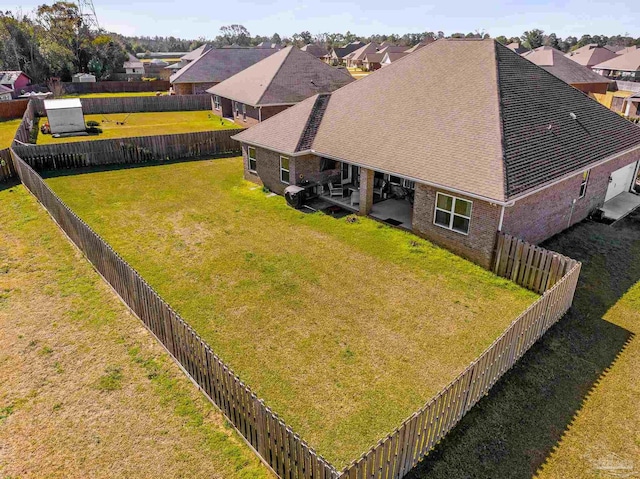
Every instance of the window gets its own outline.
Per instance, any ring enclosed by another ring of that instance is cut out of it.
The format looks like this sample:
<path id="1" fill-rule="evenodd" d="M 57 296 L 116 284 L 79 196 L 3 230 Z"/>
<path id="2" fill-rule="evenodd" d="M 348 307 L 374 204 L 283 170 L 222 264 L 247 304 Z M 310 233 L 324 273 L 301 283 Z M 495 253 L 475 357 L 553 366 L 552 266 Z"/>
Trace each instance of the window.
<path id="1" fill-rule="evenodd" d="M 284 156 L 280 156 L 280 173 L 281 181 L 284 183 L 289 184 L 290 180 L 289 162 L 289 158 Z"/>
<path id="2" fill-rule="evenodd" d="M 242 107 L 243 119 L 246 120 L 246 104 L 242 104 Z"/>
<path id="3" fill-rule="evenodd" d="M 436 200 L 434 220 L 434 224 L 463 234 L 468 234 L 470 223 L 472 207 L 472 202 L 441 193 L 437 193 Z"/>
<path id="4" fill-rule="evenodd" d="M 585 196 L 587 189 L 588 182 L 590 174 L 590 170 L 586 170 L 588 171 L 583 172 L 581 185 L 580 186 L 580 193 L 579 198 L 583 198 Z"/>
<path id="5" fill-rule="evenodd" d="M 403 187 L 411 190 L 415 189 L 415 182 L 411 180 L 405 179 L 403 179 Z"/>
<path id="6" fill-rule="evenodd" d="M 256 170 L 257 165 L 256 158 L 256 151 L 254 147 L 249 146 L 248 149 L 248 169 L 253 172 L 257 171 Z"/>
<path id="7" fill-rule="evenodd" d="M 220 98 L 218 95 L 214 95 L 214 107 L 216 110 L 220 110 L 221 105 L 220 104 Z"/>

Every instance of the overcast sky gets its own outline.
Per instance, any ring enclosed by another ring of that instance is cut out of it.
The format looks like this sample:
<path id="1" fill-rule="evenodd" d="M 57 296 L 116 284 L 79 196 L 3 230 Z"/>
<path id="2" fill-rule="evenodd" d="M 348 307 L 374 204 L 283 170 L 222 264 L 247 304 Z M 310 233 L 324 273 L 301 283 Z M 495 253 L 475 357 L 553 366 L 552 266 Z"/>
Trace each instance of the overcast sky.
<path id="1" fill-rule="evenodd" d="M 350 31 L 364 36 L 376 33 L 408 33 L 443 30 L 446 34 L 483 30 L 493 35 L 519 36 L 525 30 L 536 28 L 564 37 L 570 35 L 580 36 L 585 33 L 610 35 L 627 33 L 635 37 L 640 36 L 640 0 L 609 1 L 561 0 L 500 0 L 490 3 L 480 0 L 402 0 L 397 2 L 386 0 L 361 0 L 346 2 L 271 0 L 218 0 L 208 1 L 168 0 L 142 1 L 120 0 L 93 0 L 101 27 L 126 35 L 173 36 L 190 39 L 200 37 L 214 38 L 218 33 L 220 26 L 233 23 L 243 24 L 254 35 L 287 35 L 306 30 L 313 33 Z M 25 13 L 32 11 L 41 2 L 29 0 L 18 3 L 13 0 L 0 0 L 0 10 L 21 10 Z"/>

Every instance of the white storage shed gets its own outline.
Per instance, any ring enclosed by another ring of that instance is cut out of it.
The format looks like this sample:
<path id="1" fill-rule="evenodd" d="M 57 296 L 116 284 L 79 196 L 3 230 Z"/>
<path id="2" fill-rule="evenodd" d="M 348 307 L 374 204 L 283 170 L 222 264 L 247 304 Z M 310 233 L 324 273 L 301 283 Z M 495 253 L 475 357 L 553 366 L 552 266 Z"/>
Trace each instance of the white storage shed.
<path id="1" fill-rule="evenodd" d="M 45 100 L 44 103 L 48 121 L 52 134 L 65 133 L 71 133 L 82 132 L 86 130 L 81 101 L 77 98 L 69 99 Z"/>

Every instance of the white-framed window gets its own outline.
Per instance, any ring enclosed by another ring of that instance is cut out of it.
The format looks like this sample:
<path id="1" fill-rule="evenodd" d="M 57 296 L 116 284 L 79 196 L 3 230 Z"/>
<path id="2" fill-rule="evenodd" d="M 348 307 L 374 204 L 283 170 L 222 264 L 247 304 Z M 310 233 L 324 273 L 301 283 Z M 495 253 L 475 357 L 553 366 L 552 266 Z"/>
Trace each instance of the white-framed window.
<path id="1" fill-rule="evenodd" d="M 403 179 L 403 187 L 411 190 L 415 189 L 415 182 L 411 180 L 407 179 Z"/>
<path id="2" fill-rule="evenodd" d="M 216 110 L 220 110 L 221 109 L 221 105 L 220 98 L 218 95 L 214 95 L 214 107 Z"/>
<path id="3" fill-rule="evenodd" d="M 463 234 L 467 235 L 469 231 L 472 209 L 472 202 L 453 196 L 438 192 L 436 196 L 435 212 L 434 217 L 434 224 L 447 229 Z"/>
<path id="4" fill-rule="evenodd" d="M 284 156 L 280 156 L 280 177 L 282 182 L 287 184 L 291 183 L 290 182 L 289 158 L 285 156 Z"/>
<path id="5" fill-rule="evenodd" d="M 590 175 L 590 170 L 586 170 L 588 171 L 583 172 L 582 179 L 580 187 L 580 193 L 579 198 L 583 198 L 585 196 L 587 189 L 589 179 Z"/>
<path id="6" fill-rule="evenodd" d="M 248 149 L 248 167 L 249 171 L 256 172 L 257 164 L 256 149 L 253 147 L 249 146 Z"/>

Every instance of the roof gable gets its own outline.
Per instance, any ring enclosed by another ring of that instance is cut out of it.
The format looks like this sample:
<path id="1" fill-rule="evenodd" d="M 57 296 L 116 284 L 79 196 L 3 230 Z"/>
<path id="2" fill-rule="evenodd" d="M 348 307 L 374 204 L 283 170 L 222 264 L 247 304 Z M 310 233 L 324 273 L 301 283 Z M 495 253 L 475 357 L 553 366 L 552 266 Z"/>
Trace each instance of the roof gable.
<path id="1" fill-rule="evenodd" d="M 288 47 L 275 54 L 249 67 L 206 91 L 210 93 L 251 105 L 256 106 L 274 104 L 292 104 L 297 103 L 315 94 L 331 92 L 354 80 L 352 76 L 345 70 L 332 67 L 310 54 L 293 47 Z"/>
<path id="2" fill-rule="evenodd" d="M 616 53 L 604 47 L 600 47 L 596 44 L 590 44 L 565 54 L 566 57 L 584 66 L 590 67 L 608 60 L 617 56 Z"/>
<path id="3" fill-rule="evenodd" d="M 613 70 L 630 71 L 640 71 L 640 49 L 632 49 L 627 53 L 615 55 L 616 57 L 596 65 L 592 68 Z"/>
<path id="4" fill-rule="evenodd" d="M 522 55 L 523 57 L 548 71 L 549 72 L 569 84 L 600 83 L 608 83 L 610 80 L 594 72 L 588 68 L 568 58 L 561 52 L 551 47 L 544 46 L 526 53 Z"/>
<path id="5" fill-rule="evenodd" d="M 170 79 L 171 83 L 198 83 L 219 82 L 223 81 L 248 67 L 269 56 L 274 54 L 278 51 L 274 49 L 234 48 L 226 48 L 214 49 L 212 48 L 196 59 L 192 61 L 172 75 Z"/>

